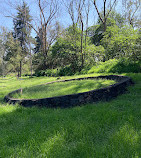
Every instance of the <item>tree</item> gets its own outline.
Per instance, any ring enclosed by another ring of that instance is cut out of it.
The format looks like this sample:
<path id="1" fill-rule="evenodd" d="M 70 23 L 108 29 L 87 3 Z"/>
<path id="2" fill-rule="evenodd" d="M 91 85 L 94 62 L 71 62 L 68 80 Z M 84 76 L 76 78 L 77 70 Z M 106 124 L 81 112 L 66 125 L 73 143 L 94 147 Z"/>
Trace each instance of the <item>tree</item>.
<path id="1" fill-rule="evenodd" d="M 101 46 L 96 46 L 93 44 L 87 46 L 86 56 L 87 58 L 86 57 L 86 62 L 88 66 L 90 65 L 91 66 L 95 64 L 96 62 L 103 61 L 105 55 L 105 51 L 104 47 L 100 45 Z"/>
<path id="2" fill-rule="evenodd" d="M 27 49 L 28 39 L 30 35 L 31 31 L 31 26 L 30 28 L 29 24 L 31 21 L 31 19 L 29 8 L 25 2 L 23 0 L 23 2 L 22 6 L 18 5 L 17 8 L 17 15 L 13 20 L 14 28 L 13 37 L 20 42 L 20 45 L 22 49 L 22 57 L 20 61 L 20 70 L 19 77 L 21 77 L 22 71 L 22 62 L 25 57 L 27 54 Z"/>
<path id="3" fill-rule="evenodd" d="M 102 16 L 99 9 L 98 11 L 98 7 L 96 3 L 96 0 L 93 0 L 93 4 L 94 4 L 96 10 L 100 20 L 102 22 L 104 29 L 104 33 L 106 31 L 107 17 L 108 19 L 109 15 L 113 8 L 116 3 L 116 0 L 114 0 L 113 4 L 111 6 L 110 4 L 110 9 L 108 9 L 110 10 L 106 9 L 106 6 L 107 0 L 103 0 L 103 13 L 102 11 L 103 15 Z M 107 10 L 107 14 L 106 12 Z M 111 1 L 110 2 L 111 4 Z"/>
<path id="4" fill-rule="evenodd" d="M 69 28 L 73 29 L 71 36 L 73 44 L 76 48 L 75 50 L 75 54 L 79 53 L 78 52 L 76 45 L 78 44 L 76 44 L 77 42 L 77 34 L 78 36 L 77 31 L 77 26 L 78 22 L 82 21 L 81 22 L 81 26 L 82 25 L 81 29 L 83 30 L 83 26 L 82 11 L 81 0 L 78 2 L 75 0 L 71 0 L 63 3 L 65 4 L 65 5 L 72 21 L 72 27 Z M 83 40 L 83 32 L 82 30 L 80 34 L 81 38 L 80 37 L 81 41 L 82 42 Z M 81 58 L 83 62 L 82 46 L 82 44 L 81 42 Z M 78 7 L 77 5 L 78 3 Z M 81 21 L 80 19 L 81 17 Z"/>
<path id="5" fill-rule="evenodd" d="M 106 57 L 107 60 L 115 58 L 120 59 L 125 57 L 127 59 L 134 61 L 139 60 L 139 45 L 140 45 L 139 41 L 139 37 L 138 30 L 134 30 L 131 26 L 125 26 L 121 28 L 119 28 L 115 25 L 116 26 L 111 26 L 107 27 L 106 31 L 102 40 L 101 41 L 102 44 L 105 49 L 105 53 Z"/>
<path id="6" fill-rule="evenodd" d="M 99 45 L 102 43 L 100 42 L 104 35 L 103 31 L 104 29 L 104 27 L 99 18 L 98 20 L 98 24 L 93 26 L 89 27 L 87 33 L 88 31 L 88 36 L 92 37 L 91 38 L 92 43 L 94 43 L 95 45 Z M 120 14 L 115 11 L 111 11 L 109 14 L 109 15 L 106 21 L 106 27 L 111 26 L 117 25 L 119 28 L 123 27 L 124 23 L 125 23 L 125 19 L 123 18 L 121 14 Z M 102 13 L 101 14 L 102 16 Z"/>
<path id="7" fill-rule="evenodd" d="M 139 11 L 138 13 L 139 8 L 140 10 L 141 0 L 122 0 L 123 8 L 124 12 L 124 16 L 127 22 L 133 27 L 137 26 L 139 24 L 140 26 L 141 22 L 141 18 L 140 18 L 141 16 Z"/>
<path id="8" fill-rule="evenodd" d="M 20 61 L 23 60 L 22 49 L 20 45 L 20 42 L 16 39 L 13 38 L 13 34 L 12 33 L 8 33 L 7 36 L 7 40 L 5 44 L 6 52 L 6 54 L 4 60 L 8 63 L 6 64 L 10 67 L 8 68 L 9 70 L 7 71 L 11 72 L 15 72 L 16 73 L 17 71 L 18 75 L 17 76 L 21 75 L 20 74 Z"/>
<path id="9" fill-rule="evenodd" d="M 119 13 L 114 10 L 111 11 L 107 20 L 110 19 L 115 21 L 115 25 L 117 25 L 119 28 L 123 27 L 123 25 L 125 24 L 125 19 L 124 16 L 121 13 Z M 108 23 L 108 26 L 112 26 Z M 108 22 L 108 21 L 107 22 Z M 114 24 L 114 23 L 113 23 Z"/>
<path id="10" fill-rule="evenodd" d="M 79 57 L 80 56 L 81 44 L 81 38 L 80 33 L 81 35 L 81 30 L 75 24 L 75 32 L 74 31 L 74 27 L 73 25 L 66 29 L 64 36 L 63 36 L 57 39 L 57 40 L 54 45 L 53 45 L 51 50 L 52 52 L 53 65 L 54 64 L 55 64 L 55 68 L 58 67 L 63 67 L 67 65 L 71 65 L 72 71 L 74 72 L 79 69 L 79 68 L 81 61 Z M 75 33 L 75 37 L 76 41 L 75 44 L 73 43 L 74 37 L 74 33 Z M 77 53 L 76 51 L 77 49 Z"/>
<path id="11" fill-rule="evenodd" d="M 54 21 L 57 11 L 58 13 L 58 6 L 56 0 L 44 1 L 38 0 L 37 3 L 37 4 L 39 8 L 40 14 L 40 18 L 38 22 L 38 27 L 36 28 L 32 26 L 32 27 L 35 31 L 37 33 L 36 42 L 36 49 L 35 47 L 36 52 L 38 52 L 40 51 L 43 56 L 42 69 L 46 69 L 47 67 L 47 60 L 49 51 L 51 46 L 54 42 L 58 36 L 60 32 L 60 28 L 59 23 Z"/>
<path id="12" fill-rule="evenodd" d="M 89 8 L 89 4 L 90 3 L 86 4 L 85 0 L 72 0 L 66 4 L 64 1 L 64 3 L 71 18 L 73 24 L 74 34 L 74 44 L 76 44 L 75 32 L 75 28 L 77 27 L 75 27 L 77 23 L 80 24 L 81 30 L 81 47 L 80 51 L 81 57 L 81 68 L 83 68 L 84 64 L 84 59 L 85 53 L 84 55 L 85 51 L 83 54 L 83 48 L 84 32 L 84 14 L 86 14 L 86 27 L 88 26 L 88 22 Z M 85 48 L 86 46 L 86 35 L 85 37 Z M 85 13 L 84 11 L 85 9 Z M 77 50 L 76 51 L 77 53 Z"/>
<path id="13" fill-rule="evenodd" d="M 1 26 L 0 40 L 0 61 L 2 76 L 6 75 L 5 74 L 6 68 L 5 70 L 6 65 L 4 60 L 5 54 L 6 56 L 6 51 L 5 44 L 7 39 L 6 36 L 7 32 L 6 28 L 2 27 Z"/>
<path id="14" fill-rule="evenodd" d="M 78 13 L 78 20 L 80 21 L 81 27 L 81 70 L 83 68 L 84 64 L 84 60 L 83 47 L 83 38 L 84 26 L 83 17 L 82 13 L 83 15 L 83 10 L 82 9 L 84 6 L 84 0 L 82 1 L 83 0 L 79 0 L 78 3 L 77 9 Z"/>
<path id="15" fill-rule="evenodd" d="M 85 60 L 86 50 L 87 44 L 88 30 L 89 14 L 90 10 L 90 1 L 88 0 L 87 3 L 85 1 L 84 5 L 86 16 L 86 26 L 85 39 L 85 43 L 84 56 L 84 62 Z"/>

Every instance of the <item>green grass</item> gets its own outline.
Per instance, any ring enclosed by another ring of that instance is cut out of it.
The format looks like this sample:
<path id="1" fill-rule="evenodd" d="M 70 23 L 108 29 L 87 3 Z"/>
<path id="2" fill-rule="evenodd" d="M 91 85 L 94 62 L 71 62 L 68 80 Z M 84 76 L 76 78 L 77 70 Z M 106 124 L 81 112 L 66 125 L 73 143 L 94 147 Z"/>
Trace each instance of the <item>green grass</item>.
<path id="1" fill-rule="evenodd" d="M 18 81 L 14 78 L 10 78 L 0 79 L 0 157 L 3 158 L 49 158 L 141 158 L 141 74 L 123 74 L 131 77 L 134 81 L 135 85 L 128 88 L 129 92 L 120 96 L 115 99 L 108 102 L 103 102 L 95 104 L 89 104 L 72 108 L 62 109 L 51 109 L 34 107 L 32 108 L 25 108 L 18 105 L 14 106 L 3 103 L 3 97 L 10 91 L 20 88 L 30 87 L 52 81 L 57 79 L 55 78 L 49 78 L 45 77 L 28 79 L 29 78 L 24 78 L 24 80 Z M 73 77 L 65 77 L 60 79 L 75 78 Z M 84 77 L 82 76 L 75 76 L 76 77 Z"/>
<path id="2" fill-rule="evenodd" d="M 129 72 L 128 73 L 134 72 L 138 73 L 141 72 L 141 62 L 132 62 L 127 60 L 129 59 L 123 58 L 119 59 L 111 59 L 107 61 L 103 62 L 99 62 L 98 64 L 94 66 L 89 70 L 88 69 L 87 73 L 124 73 L 127 72 L 125 73 Z M 84 69 L 82 72 L 84 71 L 85 73 Z"/>
<path id="3" fill-rule="evenodd" d="M 80 93 L 85 92 L 96 89 L 102 88 L 115 83 L 115 81 L 111 80 L 105 80 L 101 79 L 97 80 L 92 80 L 88 79 L 90 80 L 71 81 L 67 82 L 61 82 L 45 85 L 40 85 L 27 88 L 23 89 L 22 95 L 21 93 L 16 93 L 11 96 L 11 97 L 15 98 L 32 99 L 45 98 L 49 97 L 53 97 L 65 95 Z"/>

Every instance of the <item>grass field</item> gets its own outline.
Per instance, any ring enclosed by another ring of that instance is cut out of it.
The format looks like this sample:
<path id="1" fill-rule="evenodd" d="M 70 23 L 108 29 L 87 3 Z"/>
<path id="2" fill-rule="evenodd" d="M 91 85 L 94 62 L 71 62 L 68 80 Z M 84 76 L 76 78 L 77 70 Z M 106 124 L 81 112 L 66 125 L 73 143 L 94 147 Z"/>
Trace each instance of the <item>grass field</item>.
<path id="1" fill-rule="evenodd" d="M 96 80 L 92 80 L 88 79 L 90 80 L 83 80 L 77 81 L 79 80 L 66 82 L 61 82 L 45 85 L 40 85 L 27 88 L 23 89 L 22 94 L 20 93 L 16 93 L 11 96 L 11 97 L 15 98 L 32 99 L 45 98 L 49 97 L 53 97 L 65 95 L 80 93 L 85 92 L 96 89 L 102 88 L 112 84 L 116 83 L 115 81 L 111 80 L 106 80 L 100 79 Z"/>
<path id="2" fill-rule="evenodd" d="M 20 88 L 32 87 L 33 86 L 56 80 L 56 78 L 49 77 L 29 78 L 23 78 L 22 80 L 18 80 L 15 78 L 0 78 L 0 157 L 3 158 L 64 158 L 133 158 L 141 158 L 141 74 L 123 74 L 132 78 L 135 83 L 135 85 L 128 88 L 128 93 L 119 96 L 115 99 L 108 102 L 102 102 L 95 104 L 89 104 L 72 108 L 60 109 L 51 109 L 34 107 L 32 108 L 25 108 L 17 105 L 15 106 L 9 105 L 3 102 L 3 97 L 11 91 Z M 81 77 L 85 77 L 89 75 L 64 77 L 60 79 L 67 79 Z M 95 76 L 93 74 L 88 76 Z"/>

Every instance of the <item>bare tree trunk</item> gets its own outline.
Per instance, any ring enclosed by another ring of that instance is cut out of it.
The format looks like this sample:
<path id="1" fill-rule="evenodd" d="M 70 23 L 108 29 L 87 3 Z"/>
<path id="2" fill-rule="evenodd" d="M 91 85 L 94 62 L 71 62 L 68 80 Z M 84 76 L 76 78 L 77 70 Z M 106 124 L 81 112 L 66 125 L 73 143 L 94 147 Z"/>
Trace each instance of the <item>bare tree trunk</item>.
<path id="1" fill-rule="evenodd" d="M 82 28 L 81 33 L 81 59 L 82 65 L 81 63 L 81 68 L 83 68 L 84 64 L 83 49 L 83 21 L 81 21 L 81 28 L 82 26 L 81 30 Z"/>
<path id="2" fill-rule="evenodd" d="M 32 59 L 31 46 L 30 42 L 29 40 L 30 53 L 30 66 L 31 76 L 32 78 L 33 72 L 32 63 Z"/>
<path id="3" fill-rule="evenodd" d="M 106 30 L 106 0 L 104 2 L 104 24 L 103 22 L 104 28 L 104 33 Z"/>
<path id="4" fill-rule="evenodd" d="M 85 61 L 86 53 L 87 41 L 87 32 L 88 34 L 87 29 L 86 27 L 86 31 L 85 40 L 85 46 L 84 55 L 84 59 Z"/>
<path id="5" fill-rule="evenodd" d="M 22 59 L 20 61 L 20 72 L 19 77 L 23 76 L 22 75 L 22 62 L 24 50 L 23 49 L 23 42 L 21 39 L 21 43 L 19 44 L 21 44 L 22 52 Z M 23 40 L 23 31 L 22 33 L 22 38 Z"/>
<path id="6" fill-rule="evenodd" d="M 22 61 L 20 61 L 20 68 L 19 77 L 21 77 L 22 73 Z"/>
<path id="7" fill-rule="evenodd" d="M 4 78 L 4 61 L 2 57 L 2 75 Z"/>
<path id="8" fill-rule="evenodd" d="M 18 73 L 17 77 L 19 78 L 20 74 L 20 71 L 18 69 Z"/>
<path id="9" fill-rule="evenodd" d="M 44 33 L 44 50 L 45 62 L 44 60 L 45 66 L 45 70 L 47 66 L 47 57 L 48 53 L 47 48 L 47 31 L 46 33 L 47 29 L 47 26 L 45 24 Z"/>
<path id="10" fill-rule="evenodd" d="M 84 60 L 85 62 L 86 53 L 87 41 L 88 27 L 88 21 L 90 8 L 90 4 L 88 0 L 87 9 L 85 4 L 84 8 L 85 6 L 86 16 L 86 30 L 85 39 L 85 43 L 84 56 Z"/>

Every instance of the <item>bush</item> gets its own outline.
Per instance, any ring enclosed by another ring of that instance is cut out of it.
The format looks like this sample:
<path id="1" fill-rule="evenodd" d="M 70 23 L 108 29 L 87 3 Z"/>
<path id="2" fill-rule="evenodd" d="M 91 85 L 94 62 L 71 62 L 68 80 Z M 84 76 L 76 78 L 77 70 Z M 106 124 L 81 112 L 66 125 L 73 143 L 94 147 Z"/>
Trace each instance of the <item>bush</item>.
<path id="1" fill-rule="evenodd" d="M 46 76 L 50 77 L 53 76 L 51 77 L 64 76 L 70 76 L 75 74 L 75 71 L 74 71 L 72 66 L 71 65 L 67 65 L 67 66 L 60 68 L 52 69 L 42 70 L 35 72 L 35 74 L 34 75 L 38 77 L 42 76 Z"/>
<path id="2" fill-rule="evenodd" d="M 46 70 L 42 70 L 35 72 L 35 74 L 34 75 L 38 77 L 43 76 L 45 76 L 52 77 L 50 76 L 54 77 L 58 76 L 58 71 L 59 73 L 58 69 L 48 69 Z"/>
<path id="3" fill-rule="evenodd" d="M 137 61 L 139 62 L 132 62 L 124 58 L 120 59 L 117 59 L 119 60 L 113 59 L 111 59 L 105 62 L 100 62 L 95 66 L 94 66 L 87 72 L 90 73 L 105 73 L 103 72 L 108 73 L 129 73 L 134 72 L 132 73 L 137 73 L 141 72 L 141 62 Z"/>
<path id="4" fill-rule="evenodd" d="M 59 74 L 59 76 L 70 76 L 75 74 L 75 72 L 73 70 L 72 66 L 68 65 L 60 69 Z"/>
<path id="5" fill-rule="evenodd" d="M 136 29 L 134 29 L 130 26 L 125 26 L 121 28 L 120 28 L 117 26 L 108 26 L 101 41 L 101 43 L 105 50 L 105 55 L 106 59 L 111 59 L 116 58 L 118 59 L 123 58 L 127 58 L 133 61 L 138 61 L 140 58 L 141 60 L 140 49 L 140 32 Z"/>
<path id="6" fill-rule="evenodd" d="M 90 66 L 85 66 L 79 73 L 78 69 L 79 70 L 78 68 L 74 70 L 72 66 L 73 65 L 68 65 L 64 67 L 60 68 L 52 69 L 42 70 L 35 73 L 34 75 L 38 77 L 41 76 L 55 77 L 62 76 L 70 76 L 75 74 L 77 75 L 81 74 L 98 73 L 140 73 L 141 71 L 141 62 L 137 61 L 136 62 L 130 61 L 124 58 L 120 59 L 111 59 L 107 61 L 103 62 L 99 62 L 94 66 L 91 69 Z"/>
<path id="7" fill-rule="evenodd" d="M 76 72 L 75 75 L 83 74 L 87 74 L 88 72 L 92 67 L 91 65 L 85 65 L 81 71 L 80 72 Z"/>

